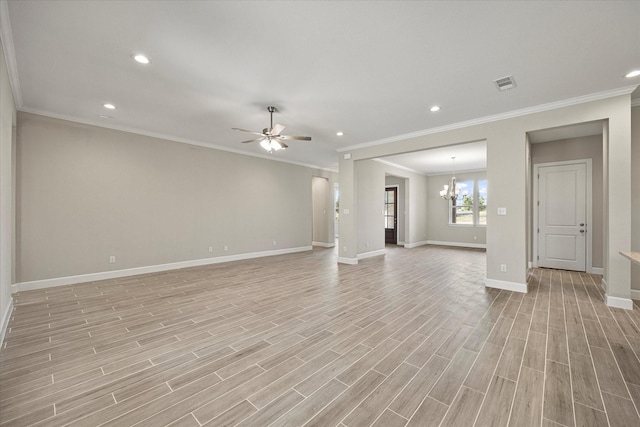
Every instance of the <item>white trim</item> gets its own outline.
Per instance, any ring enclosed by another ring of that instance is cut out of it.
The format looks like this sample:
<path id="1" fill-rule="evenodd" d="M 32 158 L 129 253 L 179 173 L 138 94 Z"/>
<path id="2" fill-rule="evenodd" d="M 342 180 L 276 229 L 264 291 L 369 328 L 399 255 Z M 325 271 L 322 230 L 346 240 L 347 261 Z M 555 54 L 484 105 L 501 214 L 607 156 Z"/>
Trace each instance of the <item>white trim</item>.
<path id="1" fill-rule="evenodd" d="M 314 241 L 312 242 L 312 246 L 317 246 L 329 248 L 335 247 L 335 243 L 318 242 Z"/>
<path id="2" fill-rule="evenodd" d="M 591 274 L 600 275 L 604 275 L 604 269 L 602 268 L 597 267 L 593 267 L 592 266 L 591 271 L 588 272 Z"/>
<path id="3" fill-rule="evenodd" d="M 377 256 L 386 255 L 386 249 L 381 249 L 379 250 L 373 251 L 357 254 L 357 259 L 359 260 L 373 257 Z"/>
<path id="4" fill-rule="evenodd" d="M 294 253 L 313 250 L 311 246 L 305 246 L 291 248 L 265 251 L 201 259 L 171 263 L 118 270 L 80 275 L 63 277 L 18 283 L 12 285 L 13 288 L 12 293 L 16 292 L 54 287 L 94 281 L 124 277 L 142 274 L 153 273 L 177 269 L 201 266 L 206 265 L 271 256 Z"/>
<path id="5" fill-rule="evenodd" d="M 580 104 L 604 99 L 622 95 L 628 95 L 636 89 L 637 85 L 633 85 L 615 89 L 581 96 L 517 110 L 507 112 L 452 124 L 400 135 L 364 143 L 357 144 L 339 148 L 335 151 L 341 152 L 381 145 L 404 140 L 463 128 L 532 114 Z"/>
<path id="6" fill-rule="evenodd" d="M 403 241 L 398 241 L 397 245 L 400 246 L 405 246 L 405 242 Z"/>
<path id="7" fill-rule="evenodd" d="M 337 260 L 338 263 L 345 264 L 354 265 L 358 264 L 358 258 L 354 258 L 338 257 Z"/>
<path id="8" fill-rule="evenodd" d="M 606 305 L 610 307 L 620 308 L 629 310 L 633 310 L 633 303 L 632 299 L 628 298 L 613 297 L 605 294 Z"/>
<path id="9" fill-rule="evenodd" d="M 539 180 L 537 177 L 539 174 L 539 169 L 543 167 L 561 166 L 575 164 L 585 164 L 586 168 L 586 217 L 585 222 L 587 225 L 587 235 L 585 259 L 585 271 L 596 275 L 592 266 L 593 238 L 593 233 L 589 231 L 593 218 L 592 214 L 593 204 L 593 187 L 592 164 L 592 159 L 582 159 L 542 163 L 534 164 L 532 180 L 533 182 L 533 191 L 531 205 L 533 212 L 532 232 L 533 248 L 533 266 L 538 268 L 538 258 L 539 254 L 538 241 L 539 235 L 536 231 L 539 227 L 539 222 L 537 204 L 539 188 Z"/>
<path id="10" fill-rule="evenodd" d="M 534 268 L 533 267 L 533 262 L 529 261 L 528 264 L 528 269 Z"/>
<path id="11" fill-rule="evenodd" d="M 13 310 L 13 298 L 9 296 L 9 302 L 7 308 L 5 312 L 0 319 L 0 348 L 2 348 L 6 331 L 8 328 L 9 321 Z"/>
<path id="12" fill-rule="evenodd" d="M 404 247 L 407 248 L 413 248 L 426 245 L 429 244 L 428 241 L 419 241 L 421 242 L 405 243 Z"/>
<path id="13" fill-rule="evenodd" d="M 485 285 L 486 287 L 499 289 L 516 292 L 524 293 L 528 293 L 528 287 L 526 283 L 522 284 L 520 283 L 503 281 L 485 278 Z"/>
<path id="14" fill-rule="evenodd" d="M 92 120 L 44 111 L 26 107 L 20 107 L 18 111 L 55 119 L 69 121 L 75 123 L 129 133 L 165 140 L 171 142 L 181 143 L 191 145 L 243 155 L 265 159 L 315 169 L 324 170 L 330 172 L 338 173 L 338 170 L 294 161 L 272 155 L 255 153 L 249 152 L 234 148 L 183 138 L 177 136 L 161 133 L 148 131 L 133 127 L 119 126 L 108 123 L 104 121 Z"/>
<path id="15" fill-rule="evenodd" d="M 634 300 L 640 300 L 640 290 L 631 289 L 630 294 L 631 299 Z"/>
<path id="16" fill-rule="evenodd" d="M 426 242 L 427 244 L 445 246 L 461 247 L 474 248 L 479 248 L 486 249 L 486 244 L 475 243 L 455 242 L 439 241 L 427 240 Z"/>
<path id="17" fill-rule="evenodd" d="M 4 0 L 0 0 L 0 41 L 3 47 L 5 60 L 7 65 L 8 74 L 14 100 L 17 108 L 22 107 L 23 101 L 19 82 L 16 58 L 11 26 L 9 16 L 8 1 Z"/>

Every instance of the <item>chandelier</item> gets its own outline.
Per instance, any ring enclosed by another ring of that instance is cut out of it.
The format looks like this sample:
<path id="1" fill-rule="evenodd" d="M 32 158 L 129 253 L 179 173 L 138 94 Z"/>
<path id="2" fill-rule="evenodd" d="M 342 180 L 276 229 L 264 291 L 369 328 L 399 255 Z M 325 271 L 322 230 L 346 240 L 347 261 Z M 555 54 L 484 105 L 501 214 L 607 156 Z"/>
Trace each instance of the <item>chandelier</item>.
<path id="1" fill-rule="evenodd" d="M 445 184 L 443 190 L 440 191 L 440 195 L 443 199 L 448 200 L 456 200 L 460 191 L 460 187 L 456 185 L 455 170 L 455 156 L 451 157 L 453 164 L 452 176 L 448 185 Z"/>

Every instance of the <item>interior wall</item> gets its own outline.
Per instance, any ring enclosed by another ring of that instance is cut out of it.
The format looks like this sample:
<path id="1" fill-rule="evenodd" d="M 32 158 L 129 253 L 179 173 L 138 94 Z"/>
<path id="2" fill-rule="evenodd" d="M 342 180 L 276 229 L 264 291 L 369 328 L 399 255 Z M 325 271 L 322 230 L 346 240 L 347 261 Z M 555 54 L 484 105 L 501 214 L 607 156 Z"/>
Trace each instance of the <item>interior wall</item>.
<path id="1" fill-rule="evenodd" d="M 312 219 L 313 229 L 312 240 L 314 244 L 320 244 L 326 246 L 333 244 L 333 221 L 327 210 L 328 198 L 333 196 L 329 186 L 329 180 L 326 178 L 314 176 L 312 178 Z"/>
<path id="2" fill-rule="evenodd" d="M 452 174 L 444 174 L 442 175 L 433 175 L 428 177 L 428 222 L 427 235 L 429 241 L 448 243 L 475 245 L 479 244 L 482 245 L 486 244 L 486 226 L 472 225 L 449 225 L 448 201 L 442 199 L 439 192 L 443 189 L 443 186 L 448 184 Z M 457 181 L 486 179 L 486 171 L 479 171 L 467 173 L 455 173 Z M 490 187 L 487 194 L 488 202 L 488 207 L 492 209 Z"/>
<path id="3" fill-rule="evenodd" d="M 17 281 L 23 282 L 156 265 L 270 251 L 301 249 L 311 246 L 312 212 L 311 177 L 327 176 L 333 183 L 338 176 L 334 173 L 300 166 L 66 121 L 20 112 L 18 116 L 17 167 Z M 110 263 L 110 256 L 116 256 L 116 263 Z"/>
<path id="4" fill-rule="evenodd" d="M 357 163 L 356 172 L 358 183 L 357 214 L 358 234 L 359 238 L 357 242 L 357 253 L 360 254 L 382 250 L 385 248 L 384 229 L 384 217 L 383 213 L 384 205 L 384 199 L 385 177 L 384 165 L 378 162 L 370 160 Z"/>
<path id="5" fill-rule="evenodd" d="M 584 159 L 592 159 L 592 220 L 587 229 L 592 235 L 592 267 L 603 268 L 604 264 L 603 259 L 604 255 L 603 244 L 603 161 L 602 154 L 603 150 L 602 135 L 591 136 L 541 143 L 532 144 L 531 148 L 532 164 L 536 164 Z"/>
<path id="6" fill-rule="evenodd" d="M 632 137 L 631 158 L 632 165 L 631 170 L 631 250 L 633 251 L 640 252 L 640 105 L 631 109 L 631 120 L 632 126 L 631 133 Z M 636 263 L 631 263 L 631 288 L 640 292 L 640 265 Z M 640 299 L 640 294 L 636 294 L 633 298 Z"/>
<path id="7" fill-rule="evenodd" d="M 15 103 L 12 94 L 2 43 L 0 43 L 0 346 L 6 329 L 12 308 L 11 288 L 14 262 L 13 252 L 14 232 L 14 186 L 13 182 L 14 170 L 14 146 L 13 137 L 16 115 Z"/>
<path id="8" fill-rule="evenodd" d="M 405 207 L 405 178 L 389 175 L 385 175 L 385 187 L 393 186 L 397 187 L 397 241 L 398 245 L 403 245 L 405 242 L 405 218 L 406 214 Z"/>

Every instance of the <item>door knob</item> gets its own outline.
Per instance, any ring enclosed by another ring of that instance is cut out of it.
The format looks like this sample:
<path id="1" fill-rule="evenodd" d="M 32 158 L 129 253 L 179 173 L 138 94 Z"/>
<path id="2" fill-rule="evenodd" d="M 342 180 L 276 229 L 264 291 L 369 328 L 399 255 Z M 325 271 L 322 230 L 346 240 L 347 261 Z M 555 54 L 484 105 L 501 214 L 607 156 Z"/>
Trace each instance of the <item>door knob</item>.
<path id="1" fill-rule="evenodd" d="M 584 226 L 585 224 L 584 223 L 580 223 L 580 226 Z"/>
<path id="2" fill-rule="evenodd" d="M 585 233 L 585 230 L 580 230 L 581 233 Z"/>

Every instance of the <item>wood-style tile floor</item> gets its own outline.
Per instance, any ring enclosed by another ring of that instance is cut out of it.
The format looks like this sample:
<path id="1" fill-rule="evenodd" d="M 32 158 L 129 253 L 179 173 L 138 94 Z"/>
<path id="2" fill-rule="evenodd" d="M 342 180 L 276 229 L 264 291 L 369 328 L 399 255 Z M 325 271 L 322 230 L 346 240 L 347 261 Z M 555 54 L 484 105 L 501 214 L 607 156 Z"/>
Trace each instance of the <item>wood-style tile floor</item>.
<path id="1" fill-rule="evenodd" d="M 0 425 L 25 426 L 130 426 L 384 426 L 640 426 L 640 310 L 626 311 L 604 306 L 599 276 L 542 269 L 531 270 L 528 295 L 484 288 L 485 252 L 427 246 L 412 249 L 389 247 L 386 256 L 366 259 L 354 266 L 336 264 L 334 250 L 328 249 L 21 293 L 15 294 L 15 308 L 0 354 Z"/>

